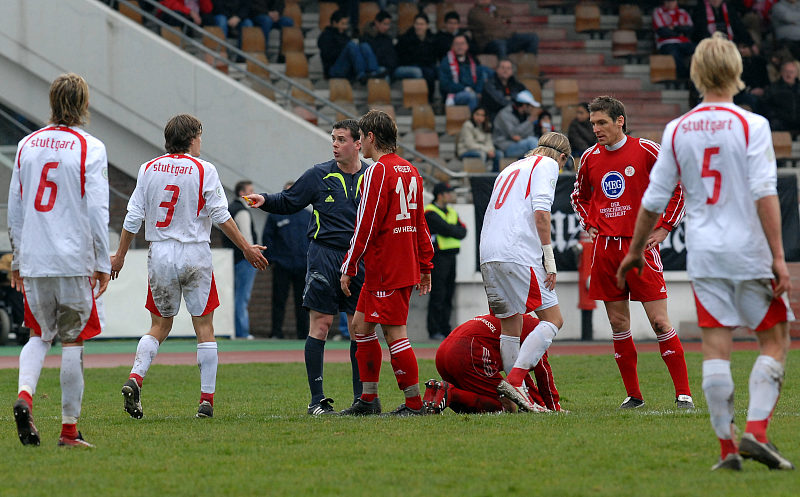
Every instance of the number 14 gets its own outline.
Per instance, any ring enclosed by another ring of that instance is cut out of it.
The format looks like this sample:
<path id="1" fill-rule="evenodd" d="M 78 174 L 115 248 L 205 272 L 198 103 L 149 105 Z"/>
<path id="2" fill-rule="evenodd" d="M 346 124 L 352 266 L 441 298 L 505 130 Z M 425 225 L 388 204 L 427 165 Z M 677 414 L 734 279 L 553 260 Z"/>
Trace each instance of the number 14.
<path id="1" fill-rule="evenodd" d="M 411 215 L 409 211 L 413 209 L 417 209 L 417 184 L 416 177 L 411 177 L 409 184 L 409 190 L 407 196 L 406 194 L 402 178 L 398 178 L 398 179 L 395 191 L 400 197 L 399 206 L 400 204 L 400 213 L 396 215 L 396 220 L 405 220 L 410 219 Z"/>

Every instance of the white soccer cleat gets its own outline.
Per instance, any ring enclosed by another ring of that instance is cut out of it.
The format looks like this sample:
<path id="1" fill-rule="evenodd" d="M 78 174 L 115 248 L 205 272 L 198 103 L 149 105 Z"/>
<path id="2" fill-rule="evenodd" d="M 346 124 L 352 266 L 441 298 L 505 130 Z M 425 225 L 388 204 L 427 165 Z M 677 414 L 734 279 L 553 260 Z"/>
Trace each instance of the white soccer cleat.
<path id="1" fill-rule="evenodd" d="M 533 402 L 529 398 L 526 390 L 524 386 L 516 387 L 513 386 L 505 380 L 501 380 L 501 383 L 498 385 L 497 390 L 499 394 L 504 396 L 515 403 L 519 408 L 521 410 L 529 412 L 547 412 L 548 409 Z"/>

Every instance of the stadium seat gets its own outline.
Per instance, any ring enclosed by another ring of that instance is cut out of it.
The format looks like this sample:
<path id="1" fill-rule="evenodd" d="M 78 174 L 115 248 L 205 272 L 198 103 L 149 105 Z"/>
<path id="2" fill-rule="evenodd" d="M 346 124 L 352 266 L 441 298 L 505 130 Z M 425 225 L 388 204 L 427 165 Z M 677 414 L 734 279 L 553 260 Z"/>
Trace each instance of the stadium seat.
<path id="1" fill-rule="evenodd" d="M 433 110 L 429 104 L 425 103 L 426 104 L 414 106 L 412 110 L 412 122 L 411 127 L 412 131 L 424 129 L 428 130 L 435 131 L 435 118 Z"/>
<path id="2" fill-rule="evenodd" d="M 251 60 L 247 60 L 246 67 L 247 71 L 252 74 L 268 81 L 270 80 L 270 75 L 269 71 Z M 256 53 L 252 54 L 249 54 L 251 57 L 261 62 L 265 67 L 269 63 L 267 58 L 264 53 Z"/>
<path id="3" fill-rule="evenodd" d="M 223 48 L 222 44 L 209 36 L 204 35 L 202 39 L 203 45 L 209 49 L 215 52 L 220 52 Z M 212 35 L 217 38 L 224 41 L 226 39 L 224 34 L 221 28 L 217 26 L 203 26 L 203 29 L 210 35 Z"/>
<path id="4" fill-rule="evenodd" d="M 367 83 L 367 101 L 368 105 L 379 104 L 391 104 L 391 92 L 389 84 L 384 78 L 370 78 Z"/>
<path id="5" fill-rule="evenodd" d="M 318 123 L 318 116 L 312 112 L 304 108 L 296 105 L 293 109 L 293 113 L 298 116 L 316 126 Z"/>
<path id="6" fill-rule="evenodd" d="M 396 119 L 396 114 L 394 106 L 390 104 L 378 104 L 376 105 L 369 105 L 369 109 L 373 110 L 371 109 L 382 111 L 389 115 L 393 120 Z"/>
<path id="7" fill-rule="evenodd" d="M 568 129 L 571 122 L 572 122 L 576 115 L 578 107 L 577 105 L 568 105 L 560 108 L 561 119 L 561 128 L 562 132 L 566 133 Z"/>
<path id="8" fill-rule="evenodd" d="M 330 95 L 329 99 L 334 102 L 342 102 L 353 103 L 353 92 L 352 87 L 348 79 L 342 78 L 333 78 L 329 80 Z"/>
<path id="9" fill-rule="evenodd" d="M 358 116 L 359 112 L 354 104 L 349 102 L 337 102 L 337 105 L 343 109 L 343 110 L 347 111 L 349 115 L 343 113 L 338 111 L 336 113 L 336 120 L 339 121 L 351 118 L 350 116 Z"/>
<path id="10" fill-rule="evenodd" d="M 138 12 L 131 8 L 128 4 L 120 3 L 119 6 L 119 13 L 132 20 L 137 23 L 142 24 L 142 15 Z M 130 3 L 138 8 L 139 4 L 138 1 L 131 1 Z"/>
<path id="11" fill-rule="evenodd" d="M 310 104 L 315 104 L 315 97 L 293 86 L 291 92 L 291 96 L 300 101 Z M 303 86 L 308 89 L 313 91 L 314 87 L 312 82 L 307 78 L 295 78 L 296 83 Z"/>
<path id="12" fill-rule="evenodd" d="M 536 100 L 541 103 L 542 101 L 542 90 L 541 85 L 538 79 L 530 78 L 520 78 L 519 80 L 533 95 Z"/>
<path id="13" fill-rule="evenodd" d="M 656 143 L 660 143 L 663 137 L 663 133 L 658 131 L 648 131 L 644 132 L 636 133 L 635 135 L 640 138 L 652 141 Z"/>
<path id="14" fill-rule="evenodd" d="M 616 30 L 611 34 L 612 44 L 612 57 L 627 57 L 636 55 L 638 52 L 638 39 L 635 31 L 631 30 Z"/>
<path id="15" fill-rule="evenodd" d="M 281 53 L 294 52 L 304 52 L 304 37 L 300 27 L 285 27 L 281 29 Z"/>
<path id="16" fill-rule="evenodd" d="M 263 32 L 260 27 L 250 27 L 245 27 L 241 28 L 242 42 L 241 50 L 245 52 L 256 53 L 266 53 L 266 47 Z"/>
<path id="17" fill-rule="evenodd" d="M 446 106 L 445 110 L 446 116 L 446 134 L 451 135 L 457 135 L 460 133 L 463 123 L 470 118 L 470 110 L 468 106 L 464 105 L 455 105 L 453 106 Z"/>
<path id="18" fill-rule="evenodd" d="M 179 47 L 183 46 L 182 45 L 182 38 L 180 34 L 176 30 L 176 28 L 170 28 L 166 26 L 162 26 L 160 29 L 161 37 Z"/>
<path id="19" fill-rule="evenodd" d="M 257 82 L 251 82 L 251 88 L 258 93 L 275 102 L 277 100 L 275 92 L 272 88 L 269 88 L 264 85 Z"/>
<path id="20" fill-rule="evenodd" d="M 467 173 L 483 173 L 487 172 L 486 163 L 482 159 L 473 157 L 469 157 L 462 160 L 463 167 L 463 171 Z"/>
<path id="21" fill-rule="evenodd" d="M 528 53 L 515 53 L 508 57 L 516 66 L 516 78 L 538 78 L 540 74 L 540 70 L 538 60 L 536 55 Z"/>
<path id="22" fill-rule="evenodd" d="M 498 59 L 497 55 L 493 54 L 478 54 L 477 58 L 480 64 L 485 66 L 493 70 L 497 68 L 498 63 Z"/>
<path id="23" fill-rule="evenodd" d="M 575 6 L 575 30 L 577 33 L 592 32 L 596 32 L 600 30 L 600 15 L 601 15 L 599 6 L 593 4 L 581 3 Z"/>
<path id="24" fill-rule="evenodd" d="M 445 14 L 451 11 L 455 10 L 453 3 L 449 2 L 436 3 L 436 21 L 437 31 L 440 31 L 444 29 L 444 18 Z M 462 23 L 465 21 L 462 17 Z"/>
<path id="25" fill-rule="evenodd" d="M 499 170 L 501 171 L 510 165 L 518 160 L 517 158 L 509 157 L 505 157 L 501 159 L 500 158 L 499 166 Z"/>
<path id="26" fill-rule="evenodd" d="M 792 140 L 791 133 L 787 131 L 774 131 L 772 134 L 772 139 L 776 159 L 786 159 L 792 157 Z"/>
<path id="27" fill-rule="evenodd" d="M 397 23 L 398 35 L 399 35 L 404 33 L 413 26 L 415 16 L 420 11 L 415 1 L 414 3 L 404 2 L 399 2 L 398 7 Z"/>
<path id="28" fill-rule="evenodd" d="M 622 30 L 631 30 L 638 31 L 643 29 L 642 11 L 638 4 L 623 4 L 619 6 L 619 12 L 617 29 Z"/>
<path id="29" fill-rule="evenodd" d="M 330 17 L 339 7 L 336 2 L 319 2 L 319 21 L 318 26 L 320 30 L 323 30 L 330 25 Z"/>
<path id="30" fill-rule="evenodd" d="M 302 12 L 300 7 L 297 3 L 293 2 L 286 2 L 284 10 L 283 15 L 292 19 L 294 23 L 294 27 L 302 28 Z"/>
<path id="31" fill-rule="evenodd" d="M 428 103 L 428 88 L 425 80 L 421 78 L 417 79 L 402 79 L 403 99 L 403 107 L 411 107 Z"/>
<path id="32" fill-rule="evenodd" d="M 358 22 L 360 31 L 363 31 L 364 27 L 375 19 L 376 14 L 380 11 L 380 8 L 376 2 L 368 1 L 363 1 L 359 3 L 359 17 Z"/>
<path id="33" fill-rule="evenodd" d="M 285 74 L 287 77 L 300 78 L 309 78 L 309 73 L 308 62 L 303 52 L 286 52 L 284 54 L 286 62 Z"/>
<path id="34" fill-rule="evenodd" d="M 574 79 L 553 79 L 554 93 L 554 102 L 557 107 L 561 107 L 571 105 L 577 105 L 579 102 L 579 96 L 578 81 Z"/>
<path id="35" fill-rule="evenodd" d="M 650 69 L 650 79 L 651 83 L 666 82 L 675 81 L 677 77 L 676 74 L 676 67 L 674 59 L 671 55 L 658 55 L 652 54 L 649 59 Z"/>
<path id="36" fill-rule="evenodd" d="M 434 131 L 425 131 L 421 130 L 415 132 L 415 147 L 417 151 L 431 158 L 439 158 L 439 135 Z"/>

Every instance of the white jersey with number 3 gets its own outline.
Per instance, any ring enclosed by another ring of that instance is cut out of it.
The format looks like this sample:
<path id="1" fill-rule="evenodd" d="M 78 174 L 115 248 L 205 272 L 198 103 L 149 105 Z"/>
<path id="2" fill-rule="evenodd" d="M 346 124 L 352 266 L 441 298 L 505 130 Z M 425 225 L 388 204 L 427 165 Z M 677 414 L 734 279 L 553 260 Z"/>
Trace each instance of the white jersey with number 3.
<path id="1" fill-rule="evenodd" d="M 530 267 L 541 266 L 543 254 L 542 246 L 535 223 L 534 211 L 550 212 L 553 204 L 559 168 L 555 160 L 542 156 L 534 155 L 522 159 L 510 165 L 501 172 L 496 179 L 483 222 L 480 241 L 480 263 L 491 262 L 511 262 Z"/>
<path id="2" fill-rule="evenodd" d="M 678 180 L 682 183 L 686 198 L 686 220 L 687 272 L 691 278 L 724 278 L 736 280 L 772 278 L 772 256 L 757 213 L 755 201 L 763 197 L 777 194 L 776 164 L 769 125 L 766 119 L 730 103 L 699 104 L 686 114 L 668 124 L 664 133 L 658 158 L 651 172 L 650 184 L 642 200 L 642 206 L 653 212 L 661 212 L 667 204 Z"/>
<path id="3" fill-rule="evenodd" d="M 183 154 L 172 154 L 159 157 L 141 166 L 138 174 L 136 187 L 128 204 L 128 211 L 123 226 L 128 232 L 137 233 L 143 221 L 145 225 L 145 239 L 151 242 L 170 240 L 176 240 L 185 243 L 210 242 L 210 232 L 212 221 L 221 224 L 231 218 L 227 208 L 227 200 L 216 170 L 211 163 Z"/>

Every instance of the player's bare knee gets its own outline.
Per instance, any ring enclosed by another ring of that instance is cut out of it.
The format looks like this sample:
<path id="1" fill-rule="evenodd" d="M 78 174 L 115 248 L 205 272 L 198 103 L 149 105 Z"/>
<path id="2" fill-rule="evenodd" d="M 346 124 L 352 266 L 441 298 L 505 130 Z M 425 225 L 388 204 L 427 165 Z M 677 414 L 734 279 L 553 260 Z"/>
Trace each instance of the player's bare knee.
<path id="1" fill-rule="evenodd" d="M 333 315 L 324 314 L 312 311 L 310 318 L 309 333 L 310 336 L 316 339 L 325 340 L 333 323 Z"/>
<path id="2" fill-rule="evenodd" d="M 630 321 L 629 317 L 621 315 L 609 315 L 609 322 L 611 326 L 613 332 L 619 332 L 626 331 L 630 330 Z"/>
<path id="3" fill-rule="evenodd" d="M 657 317 L 652 320 L 651 324 L 652 328 L 656 335 L 659 335 L 667 332 L 671 330 L 672 326 L 668 318 L 664 317 Z"/>

